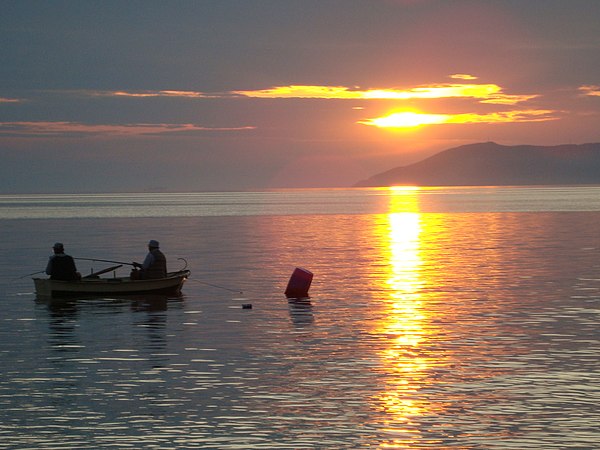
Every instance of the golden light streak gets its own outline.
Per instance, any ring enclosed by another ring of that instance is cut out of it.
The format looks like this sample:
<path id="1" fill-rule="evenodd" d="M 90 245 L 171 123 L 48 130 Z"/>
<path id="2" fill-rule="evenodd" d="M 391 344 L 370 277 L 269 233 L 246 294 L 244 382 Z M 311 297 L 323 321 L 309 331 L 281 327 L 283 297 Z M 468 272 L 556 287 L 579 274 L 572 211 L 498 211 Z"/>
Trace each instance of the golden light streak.
<path id="1" fill-rule="evenodd" d="M 411 186 L 388 187 L 389 201 L 388 212 L 384 219 L 378 219 L 376 235 L 381 241 L 382 258 L 389 264 L 381 284 L 385 283 L 386 293 L 382 300 L 381 320 L 374 324 L 373 333 L 386 338 L 378 351 L 386 381 L 379 394 L 373 397 L 374 405 L 384 414 L 383 425 L 390 438 L 379 444 L 383 448 L 414 448 L 422 438 L 419 418 L 439 413 L 441 405 L 432 403 L 423 391 L 437 382 L 431 374 L 448 363 L 430 351 L 432 342 L 436 341 L 439 327 L 435 324 L 440 318 L 435 306 L 434 296 L 428 288 L 428 273 L 427 262 L 435 250 L 427 247 L 428 235 L 435 234 L 441 217 L 421 213 L 419 196 L 422 188 Z"/>
<path id="2" fill-rule="evenodd" d="M 428 332 L 426 328 L 427 319 L 423 305 L 422 292 L 424 284 L 421 274 L 422 259 L 420 245 L 420 235 L 422 231 L 421 216 L 418 211 L 418 187 L 397 187 L 389 189 L 390 197 L 389 212 L 378 233 L 386 244 L 382 247 L 386 252 L 386 259 L 389 265 L 386 283 L 389 289 L 382 320 L 373 332 L 388 337 L 385 347 L 380 350 L 380 357 L 388 380 L 385 389 L 373 399 L 384 413 L 386 430 L 393 437 L 386 445 L 402 445 L 402 448 L 410 448 L 420 437 L 420 430 L 413 425 L 413 418 L 427 413 L 427 403 L 419 399 L 415 394 L 424 385 L 429 364 L 427 358 L 421 357 L 418 350 Z"/>
<path id="3" fill-rule="evenodd" d="M 369 126 L 373 126 L 381 128 L 412 128 L 424 125 L 449 124 L 487 123 L 488 124 L 503 123 L 536 122 L 557 120 L 556 111 L 550 110 L 516 110 L 514 111 L 500 112 L 485 114 L 468 113 L 462 114 L 432 114 L 409 112 L 394 113 L 387 116 L 362 120 L 358 121 L 357 123 Z"/>
<path id="4" fill-rule="evenodd" d="M 426 360 L 415 355 L 414 351 L 420 344 L 425 332 L 423 328 L 423 315 L 420 291 L 423 285 L 418 268 L 422 263 L 419 250 L 419 235 L 421 231 L 420 215 L 416 212 L 398 212 L 388 214 L 389 238 L 389 273 L 387 283 L 391 289 L 385 323 L 381 331 L 392 338 L 389 347 L 383 351 L 382 356 L 386 368 L 394 376 L 391 380 L 391 389 L 381 397 L 387 409 L 397 422 L 407 422 L 409 416 L 419 415 L 422 409 L 405 394 L 416 388 L 415 379 L 420 379 L 427 366 Z M 408 195 L 415 199 L 415 194 L 397 190 L 392 197 Z"/>

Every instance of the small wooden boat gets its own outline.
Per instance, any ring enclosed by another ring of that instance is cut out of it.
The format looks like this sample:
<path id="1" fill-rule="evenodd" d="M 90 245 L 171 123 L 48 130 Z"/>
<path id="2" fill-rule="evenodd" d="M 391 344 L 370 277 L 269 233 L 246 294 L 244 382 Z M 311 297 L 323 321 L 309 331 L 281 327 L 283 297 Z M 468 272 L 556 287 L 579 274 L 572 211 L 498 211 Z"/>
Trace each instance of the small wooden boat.
<path id="1" fill-rule="evenodd" d="M 152 293 L 169 294 L 179 294 L 184 283 L 191 273 L 188 269 L 167 273 L 166 278 L 136 280 L 129 277 L 118 277 L 108 278 L 92 277 L 88 276 L 76 281 L 66 281 L 52 280 L 48 278 L 33 278 L 37 295 L 45 297 L 61 297 L 79 295 L 123 295 Z"/>

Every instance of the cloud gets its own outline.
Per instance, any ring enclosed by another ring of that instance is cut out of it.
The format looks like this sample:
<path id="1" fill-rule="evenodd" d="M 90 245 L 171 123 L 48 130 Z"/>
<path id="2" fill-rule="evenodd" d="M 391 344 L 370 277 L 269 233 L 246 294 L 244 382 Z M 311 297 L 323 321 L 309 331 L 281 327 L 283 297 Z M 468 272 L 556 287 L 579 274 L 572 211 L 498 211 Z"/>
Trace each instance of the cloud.
<path id="1" fill-rule="evenodd" d="M 196 91 L 172 90 L 136 90 L 132 91 L 122 90 L 69 90 L 65 91 L 58 91 L 67 94 L 88 97 L 108 97 L 131 98 L 185 98 L 194 99 L 217 98 L 223 97 L 225 95 L 219 93 L 213 94 Z"/>
<path id="2" fill-rule="evenodd" d="M 486 123 L 490 124 L 499 123 L 541 122 L 546 121 L 557 120 L 557 111 L 551 110 L 516 110 L 514 111 L 498 112 L 486 114 L 476 114 L 472 113 L 451 115 L 446 123 Z"/>
<path id="3" fill-rule="evenodd" d="M 363 90 L 341 86 L 295 85 L 273 87 L 268 89 L 244 91 L 233 91 L 232 93 L 241 96 L 255 98 L 289 99 L 294 98 L 329 99 L 394 100 L 429 99 L 456 98 L 468 98 L 475 99 L 482 103 L 495 104 L 517 104 L 538 97 L 537 94 L 522 95 L 504 94 L 502 88 L 496 84 L 456 83 L 422 85 L 406 89 L 377 89 Z M 472 80 L 476 78 L 469 75 L 458 74 L 451 77 L 467 80 Z"/>
<path id="4" fill-rule="evenodd" d="M 466 113 L 464 114 L 430 114 L 411 112 L 406 112 L 396 113 L 381 117 L 358 121 L 359 124 L 381 128 L 411 128 L 424 125 L 445 124 L 463 124 L 484 123 L 488 124 L 503 123 L 537 122 L 557 120 L 556 111 L 548 110 L 518 110 L 514 111 L 500 112 L 485 114 Z"/>
<path id="5" fill-rule="evenodd" d="M 456 79 L 471 80 L 475 80 L 479 78 L 477 77 L 472 75 L 466 74 L 454 74 L 449 77 L 452 79 Z"/>
<path id="6" fill-rule="evenodd" d="M 184 133 L 223 131 L 230 131 L 234 132 L 250 130 L 256 128 L 251 126 L 237 127 L 205 127 L 193 124 L 86 124 L 74 122 L 41 122 L 0 122 L 0 135 L 18 137 L 90 137 L 142 136 Z"/>
<path id="7" fill-rule="evenodd" d="M 6 98 L 0 97 L 0 103 L 20 103 L 24 101 L 22 99 L 10 98 Z"/>
<path id="8" fill-rule="evenodd" d="M 594 85 L 588 85 L 584 86 L 580 86 L 579 91 L 585 96 L 590 96 L 594 97 L 596 96 L 600 97 L 600 86 Z"/>
<path id="9" fill-rule="evenodd" d="M 121 91 L 99 91 L 96 95 L 104 96 L 127 97 L 147 98 L 148 97 L 166 97 L 189 98 L 193 99 L 202 98 L 211 98 L 212 96 L 201 92 L 193 91 L 167 90 L 160 90 L 158 91 L 139 91 L 135 92 Z"/>
<path id="10" fill-rule="evenodd" d="M 80 91 L 65 91 L 72 94 L 95 97 L 138 98 L 175 98 L 195 100 L 222 98 L 351 100 L 356 101 L 386 100 L 401 103 L 414 100 L 425 101 L 440 99 L 470 100 L 474 104 L 514 105 L 526 102 L 539 96 L 538 94 L 518 94 L 506 93 L 500 85 L 493 83 L 479 83 L 476 76 L 464 73 L 456 73 L 449 76 L 452 82 L 423 84 L 401 89 L 392 88 L 370 89 L 337 85 L 299 85 L 276 86 L 265 89 L 249 90 L 235 90 L 220 92 L 207 92 L 169 89 L 129 91 L 125 90 Z M 0 136 L 27 137 L 105 137 L 128 136 L 170 135 L 217 131 L 234 132 L 255 129 L 251 126 L 233 127 L 206 127 L 191 123 L 175 124 L 160 123 L 98 124 L 87 124 L 79 122 L 65 122 L 40 121 L 36 122 L 0 122 Z M 439 124 L 486 124 L 548 121 L 557 119 L 556 111 L 545 109 L 517 109 L 509 111 L 499 111 L 482 114 L 473 113 L 431 114 L 421 111 L 394 112 L 384 116 L 364 119 L 355 123 L 382 128 L 407 128 Z M 582 86 L 580 90 L 584 95 L 595 96 L 600 95 L 600 86 Z M 366 106 L 356 105 L 352 108 L 359 111 Z"/>
<path id="11" fill-rule="evenodd" d="M 453 74 L 449 78 L 456 80 L 463 80 L 465 83 L 437 83 L 415 86 L 404 89 L 386 88 L 362 90 L 356 87 L 320 85 L 298 85 L 276 86 L 265 89 L 251 90 L 235 90 L 224 92 L 209 92 L 174 90 L 155 90 L 133 91 L 118 90 L 112 91 L 74 91 L 81 94 L 100 97 L 143 98 L 177 98 L 200 99 L 229 98 L 235 97 L 273 99 L 324 99 L 377 100 L 401 100 L 458 98 L 475 99 L 481 103 L 510 105 L 528 101 L 540 95 L 534 94 L 505 94 L 502 87 L 492 83 L 482 84 L 472 82 L 479 77 L 467 74 Z"/>
<path id="12" fill-rule="evenodd" d="M 233 94 L 245 97 L 256 98 L 287 99 L 298 99 L 302 98 L 321 99 L 361 99 L 365 98 L 364 91 L 355 90 L 342 86 L 328 86 L 306 85 L 290 85 L 288 86 L 279 86 L 262 90 L 240 91 L 233 91 Z"/>

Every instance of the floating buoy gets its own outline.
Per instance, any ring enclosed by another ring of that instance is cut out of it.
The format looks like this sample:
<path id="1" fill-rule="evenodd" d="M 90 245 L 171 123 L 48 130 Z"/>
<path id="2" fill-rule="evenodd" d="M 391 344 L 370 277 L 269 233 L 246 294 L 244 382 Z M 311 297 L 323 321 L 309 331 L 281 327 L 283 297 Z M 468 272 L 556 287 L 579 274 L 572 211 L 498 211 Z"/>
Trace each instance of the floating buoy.
<path id="1" fill-rule="evenodd" d="M 305 298 L 309 296 L 308 292 L 312 282 L 313 274 L 309 271 L 305 269 L 301 268 L 296 268 L 293 272 L 288 283 L 285 293 L 286 297 L 291 298 Z"/>

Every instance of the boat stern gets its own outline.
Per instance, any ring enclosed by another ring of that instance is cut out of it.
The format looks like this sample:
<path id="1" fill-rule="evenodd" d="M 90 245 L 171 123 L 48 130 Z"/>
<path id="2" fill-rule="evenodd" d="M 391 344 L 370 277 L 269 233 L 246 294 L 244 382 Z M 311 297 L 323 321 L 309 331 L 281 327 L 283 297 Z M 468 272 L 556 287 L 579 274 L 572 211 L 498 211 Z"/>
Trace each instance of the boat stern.
<path id="1" fill-rule="evenodd" d="M 36 295 L 41 296 L 48 297 L 52 295 L 51 280 L 47 279 L 39 278 L 33 278 L 35 289 Z"/>

